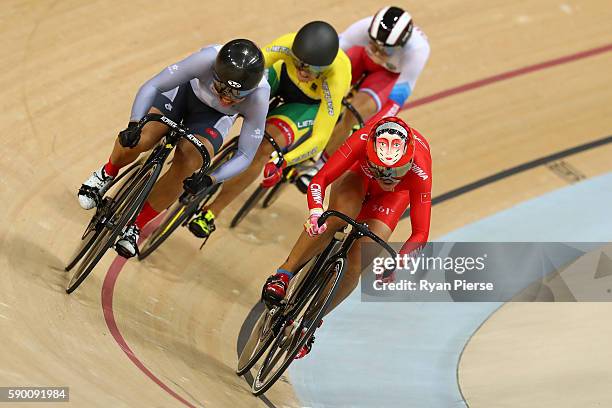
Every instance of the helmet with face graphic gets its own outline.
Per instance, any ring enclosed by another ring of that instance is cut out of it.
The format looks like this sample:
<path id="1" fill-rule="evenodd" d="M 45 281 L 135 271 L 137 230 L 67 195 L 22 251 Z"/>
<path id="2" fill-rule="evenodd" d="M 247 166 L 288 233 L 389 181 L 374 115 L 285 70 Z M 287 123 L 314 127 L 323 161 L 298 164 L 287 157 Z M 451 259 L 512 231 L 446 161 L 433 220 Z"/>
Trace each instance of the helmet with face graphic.
<path id="1" fill-rule="evenodd" d="M 378 121 L 369 131 L 366 148 L 368 160 L 373 164 L 377 166 L 389 168 L 403 167 L 411 163 L 414 157 L 415 151 L 415 137 L 412 129 L 404 121 L 397 117 L 387 117 Z"/>

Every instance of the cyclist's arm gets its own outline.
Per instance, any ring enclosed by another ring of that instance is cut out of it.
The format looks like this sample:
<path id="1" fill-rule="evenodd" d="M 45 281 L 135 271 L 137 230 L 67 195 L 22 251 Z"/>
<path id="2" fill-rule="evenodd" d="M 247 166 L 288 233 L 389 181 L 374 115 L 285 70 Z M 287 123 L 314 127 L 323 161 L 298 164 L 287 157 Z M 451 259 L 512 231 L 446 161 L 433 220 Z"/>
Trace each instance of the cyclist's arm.
<path id="1" fill-rule="evenodd" d="M 340 48 L 346 52 L 347 51 L 354 46 L 362 46 L 368 43 L 369 39 L 368 32 L 369 26 L 373 16 L 369 16 L 358 21 L 352 24 L 344 31 L 339 35 L 340 44 Z"/>
<path id="2" fill-rule="evenodd" d="M 288 165 L 292 165 L 308 159 L 323 151 L 328 142 L 340 114 L 342 97 L 348 92 L 350 85 L 350 70 L 347 75 L 343 75 L 342 71 L 338 77 L 330 78 L 330 82 L 323 81 L 322 86 L 322 96 L 318 111 L 315 117 L 313 126 L 312 135 L 297 147 L 285 155 L 285 159 Z"/>
<path id="3" fill-rule="evenodd" d="M 203 49 L 176 63 L 169 66 L 163 70 L 154 77 L 141 86 L 135 98 L 132 108 L 130 121 L 139 121 L 148 112 L 153 103 L 156 94 L 165 92 L 175 88 L 180 85 L 200 76 L 204 70 L 205 72 L 214 62 L 218 51 L 212 46 Z"/>
<path id="4" fill-rule="evenodd" d="M 424 68 L 428 60 L 430 53 L 430 46 L 425 36 L 419 28 L 415 27 L 413 35 L 414 37 L 408 44 L 402 59 L 401 73 L 389 96 L 389 100 L 393 101 L 401 107 L 412 93 L 415 87 L 417 80 Z"/>
<path id="5" fill-rule="evenodd" d="M 222 182 L 235 176 L 247 169 L 251 163 L 257 151 L 263 137 L 265 129 L 265 122 L 267 113 L 270 88 L 266 83 L 265 86 L 260 85 L 258 89 L 248 96 L 248 101 L 242 113 L 244 118 L 239 137 L 238 145 L 238 149 L 234 156 L 211 174 L 215 182 Z"/>
<path id="6" fill-rule="evenodd" d="M 326 188 L 339 177 L 354 165 L 356 161 L 360 160 L 365 155 L 365 141 L 367 138 L 367 131 L 360 129 L 352 134 L 327 161 L 321 169 L 313 178 L 309 186 L 307 193 L 307 198 L 309 209 L 319 208 L 323 209 L 323 204 Z"/>
<path id="7" fill-rule="evenodd" d="M 410 175 L 411 179 L 411 183 L 409 187 L 410 199 L 410 216 L 412 232 L 410 236 L 403 246 L 400 252 L 406 254 L 419 249 L 427 243 L 430 228 L 431 212 L 431 188 L 432 184 L 431 177 L 431 169 L 430 167 L 423 172 L 429 176 L 424 180 L 419 176 L 411 172 Z"/>
<path id="8" fill-rule="evenodd" d="M 398 115 L 397 114 L 411 94 L 417 79 L 426 64 L 429 54 L 429 46 L 427 42 L 424 42 L 419 49 L 410 51 L 404 56 L 404 60 L 409 62 L 402 66 L 402 71 L 398 80 L 392 89 L 387 102 L 383 105 L 377 113 L 367 120 L 366 124 L 372 124 L 385 117 Z"/>
<path id="9" fill-rule="evenodd" d="M 268 68 L 272 66 L 276 61 L 282 60 L 289 61 L 291 57 L 291 48 L 293 41 L 295 37 L 295 33 L 289 33 L 278 38 L 273 41 L 265 46 L 262 50 L 265 60 L 265 67 Z"/>
<path id="10" fill-rule="evenodd" d="M 401 253 L 409 253 L 424 246 L 427 242 L 430 228 L 431 210 L 431 192 L 414 192 L 410 191 L 410 216 L 412 232 L 409 238 L 402 247 Z"/>

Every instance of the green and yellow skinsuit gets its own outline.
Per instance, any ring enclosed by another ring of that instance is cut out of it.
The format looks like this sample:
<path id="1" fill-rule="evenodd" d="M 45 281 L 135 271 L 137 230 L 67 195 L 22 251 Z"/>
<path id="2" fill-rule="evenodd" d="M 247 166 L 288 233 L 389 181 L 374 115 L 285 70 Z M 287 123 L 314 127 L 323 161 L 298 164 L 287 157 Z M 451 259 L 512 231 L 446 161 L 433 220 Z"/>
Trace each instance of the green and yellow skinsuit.
<path id="1" fill-rule="evenodd" d="M 302 82 L 298 80 L 297 70 L 291 50 L 296 33 L 291 33 L 280 37 L 264 47 L 265 66 L 268 70 L 268 81 L 271 87 L 271 96 L 280 95 L 285 103 L 275 108 L 268 113 L 267 123 L 280 129 L 285 138 L 287 147 L 299 142 L 300 144 L 284 156 L 288 165 L 293 165 L 308 159 L 323 151 L 328 142 L 340 114 L 342 98 L 349 92 L 351 80 L 351 64 L 346 54 L 340 48 L 335 59 L 328 69 L 312 81 Z"/>

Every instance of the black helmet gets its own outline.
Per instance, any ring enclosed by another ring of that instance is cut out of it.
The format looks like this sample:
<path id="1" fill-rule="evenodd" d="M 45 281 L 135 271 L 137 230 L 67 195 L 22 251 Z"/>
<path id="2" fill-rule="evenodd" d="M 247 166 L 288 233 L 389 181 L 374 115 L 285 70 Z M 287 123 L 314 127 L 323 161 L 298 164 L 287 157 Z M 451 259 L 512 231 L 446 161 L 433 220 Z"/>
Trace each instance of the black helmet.
<path id="1" fill-rule="evenodd" d="M 293 42 L 292 49 L 293 54 L 301 61 L 306 64 L 316 66 L 326 66 L 331 65 L 337 55 L 339 47 L 339 39 L 336 30 L 328 23 L 321 21 L 313 21 L 303 26 L 297 33 Z"/>
<path id="2" fill-rule="evenodd" d="M 219 82 L 224 88 L 228 87 L 236 96 L 245 95 L 250 91 L 256 88 L 263 77 L 264 71 L 264 57 L 262 52 L 253 41 L 245 39 L 234 39 L 225 44 L 219 51 L 217 55 L 214 67 L 214 72 L 215 80 Z"/>

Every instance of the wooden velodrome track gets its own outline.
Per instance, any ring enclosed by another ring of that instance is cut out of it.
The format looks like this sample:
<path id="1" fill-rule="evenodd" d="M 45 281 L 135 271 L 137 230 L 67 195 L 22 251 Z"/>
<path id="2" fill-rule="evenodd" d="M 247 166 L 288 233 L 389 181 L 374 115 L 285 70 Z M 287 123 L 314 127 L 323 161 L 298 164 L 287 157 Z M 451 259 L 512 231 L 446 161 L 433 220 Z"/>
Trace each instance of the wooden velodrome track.
<path id="1" fill-rule="evenodd" d="M 207 44 L 244 36 L 262 44 L 313 19 L 325 19 L 340 29 L 384 5 L 384 1 L 368 1 L 250 2 L 154 1 L 4 0 L 0 9 L 1 83 L 0 236 L 0 385 L 70 385 L 71 405 L 87 407 L 241 406 L 264 406 L 266 402 L 252 397 L 244 380 L 235 376 L 236 337 L 246 315 L 258 298 L 262 281 L 286 255 L 300 229 L 305 212 L 305 201 L 297 191 L 286 191 L 270 212 L 254 212 L 237 231 L 227 231 L 227 217 L 202 252 L 197 251 L 198 242 L 181 230 L 148 262 L 129 261 L 118 276 L 117 264 L 107 273 L 115 256 L 108 255 L 78 291 L 69 297 L 63 291 L 69 277 L 62 271 L 90 214 L 80 210 L 75 195 L 78 186 L 109 154 L 113 137 L 127 121 L 132 98 L 142 82 L 170 63 Z M 424 102 L 401 114 L 431 142 L 434 161 L 434 197 L 508 168 L 610 135 L 612 112 L 612 9 L 607 1 L 465 1 L 414 1 L 406 4 L 431 41 L 432 56 L 410 100 Z M 543 166 L 536 167 L 445 201 L 433 208 L 432 238 L 525 200 L 567 185 L 567 181 Z M 607 304 L 557 306 L 525 305 L 503 308 L 494 323 L 505 329 L 500 350 L 514 343 L 512 324 L 519 326 L 524 313 L 545 338 L 550 326 L 535 323 L 560 316 L 609 326 L 611 307 Z M 546 384 L 539 407 L 588 406 L 580 403 L 581 390 L 604 401 L 601 406 L 612 406 L 609 383 L 590 382 L 591 371 L 574 371 L 572 366 L 530 362 L 530 379 L 543 377 L 552 369 L 581 380 L 573 383 L 575 400 L 557 397 L 554 384 Z M 462 382 L 463 392 L 473 407 L 497 407 L 492 372 L 471 366 Z M 506 390 L 514 384 L 523 392 L 512 406 L 530 406 L 529 387 L 522 387 L 514 364 L 490 349 L 478 359 L 477 335 L 469 362 L 505 372 Z M 589 178 L 612 170 L 612 146 L 605 144 L 562 159 Z M 492 76 L 557 59 L 533 72 L 521 71 L 426 101 L 421 98 Z M 278 406 L 299 406 L 288 382 L 279 382 L 266 396 Z M 605 369 L 612 361 L 610 353 L 589 355 Z M 399 241 L 409 233 L 409 222 L 403 221 L 394 236 Z M 571 344 L 586 347 L 588 338 L 573 335 Z M 564 352 L 564 335 L 555 338 L 555 351 Z M 517 348 L 511 356 L 527 355 Z M 579 54 L 597 48 L 593 55 Z"/>

